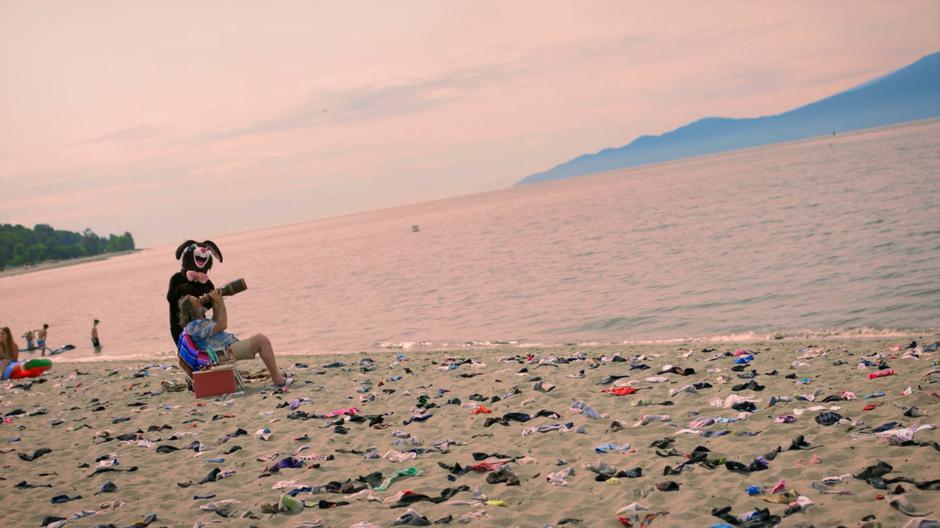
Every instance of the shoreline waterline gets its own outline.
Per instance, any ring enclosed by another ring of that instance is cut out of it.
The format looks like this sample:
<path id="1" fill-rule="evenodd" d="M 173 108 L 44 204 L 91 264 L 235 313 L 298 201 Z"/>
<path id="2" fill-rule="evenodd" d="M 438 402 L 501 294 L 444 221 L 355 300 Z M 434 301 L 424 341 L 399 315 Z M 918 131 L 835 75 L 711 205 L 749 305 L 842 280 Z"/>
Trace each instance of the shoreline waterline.
<path id="1" fill-rule="evenodd" d="M 904 346 L 909 340 L 922 341 L 924 345 L 940 341 L 940 328 L 932 329 L 901 331 L 886 331 L 880 334 L 847 333 L 840 335 L 810 335 L 804 334 L 778 337 L 773 335 L 753 336 L 720 336 L 647 340 L 629 340 L 614 342 L 542 343 L 510 340 L 478 341 L 467 343 L 456 343 L 439 346 L 433 343 L 410 342 L 399 344 L 387 344 L 366 349 L 352 350 L 334 350 L 318 352 L 302 351 L 290 351 L 278 352 L 275 347 L 277 358 L 287 357 L 294 358 L 306 357 L 379 355 L 403 353 L 407 354 L 460 353 L 472 354 L 479 352 L 526 352 L 534 350 L 555 351 L 564 349 L 570 351 L 586 351 L 600 349 L 611 351 L 629 352 L 637 349 L 665 347 L 752 346 L 771 343 L 789 344 L 811 342 L 815 344 L 827 344 L 857 342 L 869 345 L 880 341 L 897 340 L 905 341 Z M 56 363 L 62 364 L 117 363 L 147 361 L 175 363 L 176 352 L 165 350 L 151 354 L 103 355 L 72 357 L 65 355 L 47 356 Z M 30 352 L 26 359 L 34 359 Z"/>
<path id="2" fill-rule="evenodd" d="M 131 250 L 123 251 L 71 259 L 46 261 L 33 265 L 18 266 L 0 270 L 0 278 L 18 276 L 43 271 L 68 267 L 89 263 L 103 261 L 116 257 L 142 252 L 150 248 L 139 248 Z"/>

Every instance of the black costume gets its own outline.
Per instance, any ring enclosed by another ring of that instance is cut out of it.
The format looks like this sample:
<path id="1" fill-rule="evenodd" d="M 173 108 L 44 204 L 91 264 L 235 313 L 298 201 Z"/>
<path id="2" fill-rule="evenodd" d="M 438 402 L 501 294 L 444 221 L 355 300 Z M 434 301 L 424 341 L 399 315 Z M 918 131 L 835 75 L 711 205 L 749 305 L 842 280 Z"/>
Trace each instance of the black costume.
<path id="1" fill-rule="evenodd" d="M 188 239 L 176 249 L 176 259 L 181 261 L 182 269 L 173 275 L 170 279 L 167 295 L 167 300 L 169 304 L 169 323 L 175 349 L 182 329 L 179 323 L 179 299 L 187 295 L 201 296 L 212 291 L 215 287 L 207 274 L 212 267 L 214 255 L 221 263 L 223 259 L 219 249 L 213 241 L 207 240 L 200 243 Z"/>

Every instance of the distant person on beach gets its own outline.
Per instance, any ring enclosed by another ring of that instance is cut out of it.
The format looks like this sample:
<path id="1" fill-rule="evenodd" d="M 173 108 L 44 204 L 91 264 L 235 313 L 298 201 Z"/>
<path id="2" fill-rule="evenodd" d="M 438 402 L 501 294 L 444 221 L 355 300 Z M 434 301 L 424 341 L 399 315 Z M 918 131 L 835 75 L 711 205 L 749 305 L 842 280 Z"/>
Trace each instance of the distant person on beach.
<path id="1" fill-rule="evenodd" d="M 224 331 L 227 327 L 227 312 L 220 290 L 216 289 L 204 296 L 211 300 L 213 314 L 211 319 L 205 317 L 207 310 L 201 299 L 191 295 L 183 296 L 179 302 L 179 321 L 184 333 L 189 335 L 200 350 L 225 351 L 230 360 L 247 360 L 259 355 L 270 373 L 274 384 L 286 388 L 290 383 L 291 379 L 282 374 L 278 368 L 270 340 L 263 334 L 256 334 L 244 341 L 240 341 L 232 334 Z"/>
<path id="2" fill-rule="evenodd" d="M 33 330 L 29 330 L 21 336 L 26 340 L 26 350 L 32 350 L 35 348 L 34 335 Z"/>
<path id="3" fill-rule="evenodd" d="M 97 327 L 100 321 L 98 319 L 94 319 L 92 328 L 91 333 L 91 340 L 95 353 L 100 352 L 101 348 L 100 342 L 98 334 Z"/>
<path id="4" fill-rule="evenodd" d="M 0 331 L 0 373 L 3 373 L 9 364 L 19 360 L 19 348 L 13 339 L 12 333 L 9 327 L 3 327 Z"/>
<path id="5" fill-rule="evenodd" d="M 46 341 L 49 325 L 44 323 L 41 329 L 36 330 L 37 336 L 36 346 L 41 349 L 41 355 L 45 357 L 47 349 L 46 346 Z"/>

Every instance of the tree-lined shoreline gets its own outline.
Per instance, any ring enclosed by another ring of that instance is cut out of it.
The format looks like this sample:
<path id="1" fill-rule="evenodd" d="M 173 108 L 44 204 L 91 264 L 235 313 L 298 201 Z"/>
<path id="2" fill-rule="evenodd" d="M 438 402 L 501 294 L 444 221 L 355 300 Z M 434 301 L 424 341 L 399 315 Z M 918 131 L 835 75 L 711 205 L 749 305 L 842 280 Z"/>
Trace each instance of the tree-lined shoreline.
<path id="1" fill-rule="evenodd" d="M 17 224 L 0 224 L 0 270 L 30 267 L 49 262 L 58 262 L 95 257 L 127 252 L 135 250 L 135 242 L 129 231 L 121 235 L 111 234 L 106 237 L 99 236 L 90 229 L 86 229 L 81 233 L 55 229 L 47 224 L 37 224 L 33 229 Z"/>

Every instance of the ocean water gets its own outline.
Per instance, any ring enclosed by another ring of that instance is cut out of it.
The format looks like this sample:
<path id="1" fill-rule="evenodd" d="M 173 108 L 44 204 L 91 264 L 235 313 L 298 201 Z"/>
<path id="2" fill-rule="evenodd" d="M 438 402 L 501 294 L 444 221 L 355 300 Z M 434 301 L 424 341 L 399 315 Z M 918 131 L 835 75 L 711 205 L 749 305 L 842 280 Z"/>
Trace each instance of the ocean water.
<path id="1" fill-rule="evenodd" d="M 280 353 L 312 353 L 511 342 L 520 345 L 708 338 L 881 333 L 940 327 L 940 121 L 932 121 L 577 178 L 280 227 L 216 237 L 226 259 L 210 272 L 217 286 L 240 276 L 248 280 L 249 290 L 228 300 L 230 327 L 241 336 L 264 331 Z M 157 357 L 171 352 L 165 296 L 168 279 L 178 268 L 172 244 L 102 261 L 0 278 L 0 324 L 11 326 L 15 335 L 48 321 L 51 346 L 74 342 L 79 348 L 64 357 L 92 357 L 89 336 L 92 318 L 99 318 L 104 357 Z"/>

